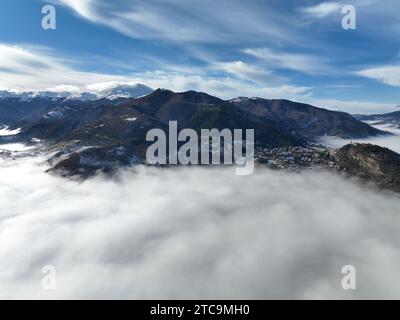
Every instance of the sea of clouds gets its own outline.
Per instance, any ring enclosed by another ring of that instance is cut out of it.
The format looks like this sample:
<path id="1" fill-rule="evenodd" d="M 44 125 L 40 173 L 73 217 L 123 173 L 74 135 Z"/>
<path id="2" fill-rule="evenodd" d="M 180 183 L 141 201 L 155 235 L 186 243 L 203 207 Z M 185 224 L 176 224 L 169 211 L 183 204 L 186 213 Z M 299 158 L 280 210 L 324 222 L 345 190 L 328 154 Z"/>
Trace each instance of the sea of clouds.
<path id="1" fill-rule="evenodd" d="M 352 142 L 363 143 L 369 143 L 383 147 L 388 148 L 400 154 L 400 128 L 396 126 L 389 124 L 377 124 L 374 122 L 367 122 L 367 123 L 380 130 L 392 133 L 392 135 L 382 135 L 374 137 L 370 137 L 362 139 L 345 139 L 337 137 L 327 136 L 324 137 L 319 141 L 323 144 L 329 147 L 335 148 L 339 148 L 343 146 Z"/>
<path id="2" fill-rule="evenodd" d="M 138 167 L 122 171 L 114 178 L 98 176 L 84 182 L 73 181 L 43 173 L 46 168 L 39 158 L 25 159 L 0 160 L 0 298 L 76 299 L 89 298 L 144 298 L 149 299 L 170 298 L 224 298 L 260 299 L 275 298 L 301 299 L 332 298 L 400 298 L 400 196 L 389 192 L 381 192 L 333 174 L 318 172 L 310 172 L 299 174 L 279 172 L 258 168 L 252 176 L 235 176 L 233 168 L 195 168 L 163 169 Z M 343 290 L 341 269 L 345 265 L 353 265 L 357 272 L 357 289 L 352 291 Z M 44 290 L 41 285 L 44 275 L 40 272 L 46 264 L 56 267 L 56 290 Z"/>

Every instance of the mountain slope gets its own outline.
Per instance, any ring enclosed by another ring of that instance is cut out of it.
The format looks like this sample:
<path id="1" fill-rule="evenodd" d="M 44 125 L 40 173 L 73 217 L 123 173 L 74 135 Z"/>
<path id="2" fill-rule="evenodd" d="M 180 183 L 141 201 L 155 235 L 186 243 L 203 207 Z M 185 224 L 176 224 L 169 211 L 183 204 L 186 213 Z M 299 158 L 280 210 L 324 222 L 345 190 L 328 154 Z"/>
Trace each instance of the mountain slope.
<path id="1" fill-rule="evenodd" d="M 355 117 L 360 120 L 363 121 L 369 121 L 373 122 L 377 124 L 390 124 L 396 126 L 400 128 L 400 111 L 396 111 L 396 112 L 387 113 L 383 114 L 363 115 L 356 115 Z"/>
<path id="2" fill-rule="evenodd" d="M 143 98 L 129 100 L 120 104 L 98 105 L 83 111 L 84 115 L 80 115 L 81 119 L 86 113 L 99 114 L 91 121 L 70 132 L 68 139 L 93 140 L 88 137 L 98 135 L 115 140 L 119 140 L 127 134 L 131 135 L 140 140 L 145 140 L 145 133 L 152 128 L 168 128 L 169 121 L 178 121 L 178 129 L 191 128 L 199 132 L 203 129 L 210 129 L 214 128 L 221 129 L 227 128 L 232 129 L 255 129 L 257 140 L 263 146 L 269 145 L 274 146 L 286 144 L 293 145 L 301 144 L 303 141 L 287 132 L 285 128 L 274 122 L 264 122 L 250 114 L 245 113 L 237 107 L 217 98 L 201 93 L 191 91 L 182 93 L 175 93 L 165 90 L 158 90 Z M 275 133 L 270 138 L 267 133 Z"/>
<path id="3" fill-rule="evenodd" d="M 168 137 L 168 121 L 178 121 L 178 130 L 185 128 L 192 128 L 200 134 L 201 129 L 255 129 L 255 146 L 268 149 L 291 146 L 303 146 L 324 134 L 352 137 L 361 137 L 383 133 L 356 119 L 347 114 L 318 108 L 285 100 L 272 100 L 243 98 L 226 101 L 200 92 L 190 91 L 178 93 L 163 89 L 159 89 L 149 94 L 135 99 L 124 98 L 89 101 L 43 98 L 38 97 L 33 99 L 9 98 L 0 99 L 0 122 L 7 126 L 9 130 L 22 129 L 18 135 L 0 138 L 0 141 L 29 142 L 34 138 L 42 140 L 46 150 L 56 153 L 49 162 L 57 169 L 64 169 L 81 174 L 90 174 L 99 169 L 105 171 L 118 166 L 145 162 L 146 149 L 150 143 L 146 141 L 146 133 L 153 128 L 162 128 Z"/>
<path id="4" fill-rule="evenodd" d="M 398 192 L 400 192 L 400 155 L 394 152 L 389 149 L 370 144 L 349 144 L 338 150 L 337 155 L 339 169 L 344 171 L 351 176 L 355 176 L 367 181 L 374 181 L 378 186 Z"/>
<path id="5" fill-rule="evenodd" d="M 51 109 L 59 104 L 59 100 L 37 98 L 26 100 L 20 98 L 14 97 L 8 97 L 0 100 L 0 123 L 12 126 L 17 122 L 26 118 L 34 117 L 39 118 L 48 110 L 50 111 Z"/>
<path id="6" fill-rule="evenodd" d="M 347 113 L 327 110 L 306 104 L 293 102 L 288 100 L 271 100 L 256 98 L 238 98 L 229 101 L 233 104 L 237 105 L 244 111 L 249 112 L 262 118 L 279 122 L 294 131 L 309 138 L 317 138 L 325 135 L 346 138 L 363 138 L 371 136 L 383 135 L 387 133 L 374 128 L 354 118 Z"/>
<path id="7" fill-rule="evenodd" d="M 205 94 L 192 91 L 180 93 L 164 90 L 158 90 L 144 97 L 137 99 L 131 99 L 117 105 L 113 104 L 105 106 L 100 105 L 88 110 L 92 113 L 100 109 L 99 116 L 83 125 L 78 126 L 57 142 L 56 149 L 63 151 L 59 154 L 62 161 L 56 164 L 56 169 L 70 169 L 73 164 L 79 164 L 74 173 L 83 167 L 88 172 L 99 169 L 105 169 L 115 164 L 124 165 L 134 162 L 145 162 L 145 154 L 147 147 L 150 143 L 146 141 L 146 135 L 149 130 L 155 128 L 163 129 L 168 137 L 168 121 L 178 121 L 178 130 L 185 128 L 191 128 L 200 133 L 201 129 L 247 129 L 255 129 L 255 145 L 264 148 L 272 148 L 282 146 L 288 146 L 302 145 L 306 142 L 300 137 L 293 135 L 277 123 L 272 121 L 262 121 L 258 118 L 223 100 Z M 66 159 L 61 158 L 62 154 L 70 154 Z M 75 151 L 81 149 L 83 146 L 84 150 L 79 152 L 78 157 Z"/>
<path id="8" fill-rule="evenodd" d="M 199 132 L 202 129 L 210 129 L 215 128 L 221 130 L 225 128 L 236 129 L 255 129 L 255 134 L 256 142 L 265 147 L 273 147 L 285 145 L 298 145 L 304 142 L 302 137 L 291 134 L 286 128 L 277 122 L 273 121 L 262 121 L 257 117 L 244 111 L 228 102 L 201 92 L 190 91 L 179 93 L 175 93 L 171 91 L 160 89 L 145 97 L 127 102 L 135 108 L 153 117 L 166 124 L 170 121 L 177 121 L 179 128 L 191 128 Z"/>

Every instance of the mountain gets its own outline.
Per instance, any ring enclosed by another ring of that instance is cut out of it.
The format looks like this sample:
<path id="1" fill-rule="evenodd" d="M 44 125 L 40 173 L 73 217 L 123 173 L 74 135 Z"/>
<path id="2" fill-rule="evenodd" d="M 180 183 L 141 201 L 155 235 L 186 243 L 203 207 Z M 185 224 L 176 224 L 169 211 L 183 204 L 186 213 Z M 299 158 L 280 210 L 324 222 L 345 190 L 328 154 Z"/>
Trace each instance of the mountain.
<path id="1" fill-rule="evenodd" d="M 397 127 L 400 128 L 400 111 L 396 111 L 396 112 L 387 113 L 383 114 L 363 115 L 356 115 L 355 117 L 360 120 L 363 121 L 367 121 L 372 122 L 376 124 L 389 124 Z"/>
<path id="2" fill-rule="evenodd" d="M 12 126 L 18 122 L 27 119 L 31 118 L 38 119 L 44 115 L 45 113 L 50 111 L 54 108 L 63 103 L 64 99 L 54 99 L 35 97 L 37 98 L 26 99 L 19 97 L 7 97 L 0 100 L 0 123 L 5 125 Z"/>
<path id="3" fill-rule="evenodd" d="M 153 89 L 143 84 L 138 83 L 140 84 L 122 84 L 100 91 L 100 92 L 97 98 L 117 99 L 120 98 L 136 98 L 147 95 L 154 91 Z"/>
<path id="4" fill-rule="evenodd" d="M 74 173 L 86 174 L 99 169 L 106 171 L 113 167 L 120 165 L 126 165 L 139 162 L 144 163 L 146 150 L 149 144 L 146 140 L 146 135 L 149 130 L 155 128 L 163 129 L 167 134 L 169 121 L 178 121 L 178 130 L 185 128 L 191 128 L 200 133 L 200 129 L 247 129 L 251 128 L 255 130 L 255 145 L 264 148 L 270 148 L 289 145 L 302 145 L 307 142 L 298 136 L 293 135 L 278 123 L 271 121 L 265 121 L 245 112 L 231 103 L 203 93 L 192 91 L 177 93 L 167 90 L 159 89 L 144 97 L 125 101 L 119 104 L 99 105 L 91 108 L 90 114 L 98 114 L 94 119 L 78 126 L 67 135 L 58 141 L 56 145 L 59 150 L 63 150 L 58 155 L 62 161 L 55 163 L 60 159 L 54 158 L 55 170 L 62 170 L 71 171 L 71 167 L 75 166 Z"/>
<path id="5" fill-rule="evenodd" d="M 8 98 L 12 97 L 16 97 L 17 95 L 16 93 L 7 91 L 8 90 L 0 90 L 0 99 Z"/>
<path id="6" fill-rule="evenodd" d="M 377 184 L 377 186 L 394 191 L 400 192 L 400 155 L 394 152 L 389 149 L 370 144 L 349 144 L 338 150 L 337 154 L 338 168 L 342 171 L 346 172 L 348 175 L 358 177 L 365 181 L 371 181 Z"/>
<path id="7" fill-rule="evenodd" d="M 137 83 L 133 84 L 123 84 L 109 85 L 104 88 L 99 88 L 98 90 L 91 92 L 49 91 L 38 91 L 36 92 L 32 91 L 28 92 L 0 91 L 0 102 L 2 99 L 13 98 L 19 99 L 22 101 L 28 101 L 37 98 L 60 100 L 60 99 L 69 100 L 77 100 L 86 101 L 102 99 L 103 98 L 113 100 L 121 98 L 135 98 L 146 95 L 154 91 L 153 89 L 143 84 Z"/>
<path id="8" fill-rule="evenodd" d="M 9 126 L 10 130 L 22 128 L 22 133 L 19 139 L 23 141 L 33 137 L 43 139 L 49 139 L 53 140 L 61 137 L 78 126 L 84 123 L 87 119 L 92 120 L 100 114 L 96 111 L 96 107 L 101 105 L 106 106 L 112 104 L 118 105 L 123 101 L 145 95 L 154 91 L 151 88 L 142 84 L 135 84 L 131 85 L 118 85 L 108 89 L 101 90 L 96 94 L 88 93 L 52 92 L 48 91 L 42 92 L 34 92 L 16 93 L 4 91 L 0 91 L 0 125 L 5 126 Z"/>
<path id="9" fill-rule="evenodd" d="M 159 89 L 147 96 L 127 103 L 133 105 L 136 109 L 153 117 L 166 124 L 170 121 L 177 121 L 180 128 L 192 128 L 199 132 L 202 129 L 209 129 L 216 128 L 220 130 L 226 128 L 235 129 L 241 129 L 254 128 L 256 140 L 260 145 L 266 146 L 297 145 L 302 143 L 302 139 L 292 134 L 283 126 L 279 123 L 274 121 L 264 121 L 255 116 L 244 111 L 228 102 L 201 92 L 191 91 L 180 93 L 175 93 L 171 91 L 163 89 Z"/>
<path id="10" fill-rule="evenodd" d="M 4 91 L 0 91 L 0 99 L 13 98 L 17 98 L 23 101 L 28 101 L 32 99 L 38 98 L 61 99 L 70 99 L 89 100 L 93 100 L 98 99 L 98 95 L 93 93 L 84 92 L 80 93 L 81 92 L 59 91 L 32 91 L 24 92 Z"/>
<path id="11" fill-rule="evenodd" d="M 233 104 L 237 105 L 243 110 L 261 118 L 278 122 L 285 126 L 290 130 L 295 132 L 308 138 L 318 138 L 325 135 L 339 137 L 349 139 L 363 138 L 380 135 L 384 135 L 388 133 L 374 128 L 356 119 L 349 114 L 342 112 L 328 110 L 301 103 L 294 102 L 289 100 L 275 99 L 271 100 L 258 98 L 237 98 L 229 101 Z"/>
<path id="12" fill-rule="evenodd" d="M 51 106 L 37 113 L 33 113 L 25 117 L 14 123 L 11 129 L 21 128 L 21 132 L 16 139 L 22 142 L 30 140 L 33 138 L 44 140 L 49 143 L 54 143 L 59 141 L 66 137 L 73 131 L 89 123 L 95 122 L 102 114 L 106 113 L 111 105 L 117 105 L 126 99 L 111 100 L 103 99 L 85 102 L 79 100 L 57 101 Z"/>
<path id="13" fill-rule="evenodd" d="M 291 146 L 303 146 L 325 134 L 332 134 L 350 137 L 384 134 L 384 132 L 377 130 L 345 113 L 326 110 L 285 100 L 272 100 L 243 98 L 226 101 L 201 92 L 191 91 L 177 93 L 163 89 L 158 89 L 139 98 L 116 97 L 85 101 L 74 99 L 39 97 L 24 99 L 17 97 L 0 98 L 0 124 L 7 126 L 7 130 L 20 130 L 19 135 L 0 137 L 0 142 L 17 142 L 30 143 L 33 139 L 42 141 L 42 150 L 54 153 L 53 157 L 49 160 L 54 169 L 67 171 L 83 175 L 92 173 L 97 170 L 109 171 L 116 167 L 136 163 L 145 163 L 146 150 L 149 144 L 146 140 L 146 135 L 149 130 L 155 128 L 163 129 L 167 134 L 169 121 L 178 121 L 178 129 L 191 128 L 200 133 L 201 129 L 255 129 L 255 147 L 268 149 Z M 126 88 L 118 88 L 112 93 L 120 95 Z"/>

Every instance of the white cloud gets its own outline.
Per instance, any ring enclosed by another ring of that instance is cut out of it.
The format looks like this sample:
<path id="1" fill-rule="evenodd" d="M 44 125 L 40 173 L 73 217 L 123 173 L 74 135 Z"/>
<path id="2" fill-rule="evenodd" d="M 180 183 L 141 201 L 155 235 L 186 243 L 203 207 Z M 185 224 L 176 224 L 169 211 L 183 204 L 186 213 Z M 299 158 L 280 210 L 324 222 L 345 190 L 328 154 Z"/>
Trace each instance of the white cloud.
<path id="1" fill-rule="evenodd" d="M 310 90 L 312 90 L 312 87 L 300 87 L 289 85 L 281 85 L 283 86 L 271 87 L 267 87 L 261 88 L 259 92 L 262 93 L 258 96 L 261 97 L 267 97 L 282 98 L 295 97 L 296 95 L 309 94 Z M 307 96 L 302 96 L 305 97 Z"/>
<path id="2" fill-rule="evenodd" d="M 322 2 L 317 5 L 304 8 L 302 8 L 302 11 L 308 15 L 318 18 L 322 18 L 326 17 L 331 14 L 340 12 L 340 9 L 343 5 L 337 2 Z"/>
<path id="3" fill-rule="evenodd" d="M 15 46 L 0 44 L 0 87 L 5 87 L 20 91 L 53 90 L 58 92 L 68 90 L 73 92 L 82 91 L 97 93 L 122 84 L 130 86 L 140 83 L 146 84 L 153 88 L 166 88 L 176 91 L 197 90 L 206 92 L 222 98 L 231 98 L 243 95 L 266 97 L 272 97 L 276 94 L 290 98 L 295 94 L 308 92 L 310 88 L 284 84 L 286 85 L 276 84 L 278 77 L 271 75 L 266 71 L 259 70 L 255 67 L 242 62 L 214 63 L 202 69 L 195 69 L 180 67 L 179 72 L 158 70 L 130 74 L 123 76 L 110 75 L 92 72 L 82 72 L 71 66 L 71 61 L 60 59 L 50 49 L 40 48 Z M 225 75 L 210 75 L 206 72 L 216 68 L 225 71 Z M 255 84 L 251 80 L 260 82 Z"/>
<path id="4" fill-rule="evenodd" d="M 400 201 L 397 196 L 366 189 L 338 176 L 321 173 L 290 174 L 258 169 L 251 177 L 237 177 L 231 169 L 205 169 L 195 168 L 162 170 L 153 168 L 122 171 L 118 179 L 97 178 L 81 183 L 62 179 L 43 173 L 45 167 L 39 167 L 26 160 L 17 159 L 11 163 L 0 159 L 0 298 L 94 298 L 199 299 L 334 298 L 400 298 L 398 267 L 400 263 L 400 217 L 398 213 Z M 341 288 L 341 267 L 348 264 L 355 265 L 357 272 L 357 291 L 346 291 Z M 44 265 L 55 265 L 57 273 L 57 290 L 45 291 L 40 288 L 42 277 L 41 270 Z"/>
<path id="5" fill-rule="evenodd" d="M 45 90 L 49 88 L 54 88 L 58 89 L 63 88 L 82 87 L 92 83 L 110 81 L 124 81 L 122 82 L 132 81 L 130 77 L 110 75 L 92 72 L 82 72 L 75 68 L 71 67 L 71 61 L 64 60 L 57 57 L 54 52 L 46 48 L 31 47 L 27 46 L 8 45 L 0 43 L 0 87 L 6 87 L 21 90 L 19 91 L 40 90 Z"/>
<path id="6" fill-rule="evenodd" d="M 337 111 L 341 111 L 353 114 L 370 114 L 385 113 L 389 112 L 398 111 L 395 104 L 388 103 L 372 102 L 352 100 L 348 100 L 328 99 L 308 97 L 304 97 L 298 102 L 305 102 L 311 104 L 315 106 Z"/>
<path id="7" fill-rule="evenodd" d="M 251 56 L 255 57 L 264 61 L 269 67 L 288 69 L 302 72 L 307 73 L 323 73 L 328 72 L 330 68 L 327 65 L 325 61 L 321 58 L 317 56 L 302 54 L 294 54 L 282 52 L 277 52 L 272 50 L 268 48 L 249 48 L 244 50 L 245 53 Z"/>
<path id="8" fill-rule="evenodd" d="M 97 93 L 119 85 L 133 86 L 137 83 L 142 83 L 154 88 L 167 88 L 174 91 L 181 91 L 194 90 L 206 92 L 221 98 L 234 98 L 238 96 L 255 96 L 265 98 L 284 98 L 304 102 L 331 109 L 336 109 L 353 113 L 380 113 L 394 111 L 394 105 L 381 103 L 353 101 L 344 101 L 328 99 L 317 99 L 311 97 L 312 87 L 294 85 L 265 69 L 241 61 L 225 62 L 212 62 L 203 68 L 188 68 L 181 66 L 173 66 L 171 70 L 157 70 L 133 73 L 123 76 L 111 75 L 93 72 L 82 72 L 72 66 L 73 61 L 59 58 L 56 53 L 46 48 L 0 44 L 0 87 L 4 87 L 10 90 L 23 91 L 49 90 L 58 92 L 67 91 L 75 92 L 82 91 Z M 303 62 L 300 58 L 293 58 L 291 66 L 295 68 L 297 63 L 302 64 L 305 68 L 311 64 L 307 57 Z M 216 75 L 212 71 L 216 69 L 224 72 Z M 284 63 L 276 58 L 278 63 Z M 282 59 L 286 59 L 284 54 Z"/>
<path id="9" fill-rule="evenodd" d="M 301 94 L 308 94 L 312 88 L 285 84 L 277 85 L 272 80 L 270 86 L 267 85 L 268 81 L 258 83 L 250 82 L 244 80 L 236 77 L 227 76 L 221 77 L 214 77 L 206 75 L 178 73 L 171 72 L 158 71 L 143 73 L 137 76 L 138 81 L 145 83 L 154 88 L 167 88 L 176 91 L 183 91 L 192 90 L 201 91 L 221 98 L 228 99 L 240 96 L 245 96 L 269 98 L 293 98 L 297 97 Z"/>
<path id="10" fill-rule="evenodd" d="M 95 4 L 95 0 L 60 0 L 58 1 L 62 4 L 70 7 L 83 17 L 89 19 L 96 21 L 98 19 L 96 14 L 92 9 Z"/>
<path id="11" fill-rule="evenodd" d="M 78 93 L 82 90 L 79 87 L 71 85 L 57 85 L 57 86 L 49 88 L 46 90 L 53 92 L 65 92 Z"/>
<path id="12" fill-rule="evenodd" d="M 268 78 L 272 78 L 277 76 L 272 76 L 271 72 L 267 70 L 263 70 L 262 68 L 255 66 L 249 64 L 242 61 L 233 61 L 231 62 L 225 62 L 215 63 L 215 67 L 226 72 L 248 80 L 257 81 L 264 80 Z"/>
<path id="13" fill-rule="evenodd" d="M 357 75 L 377 80 L 385 84 L 393 86 L 398 87 L 400 86 L 400 65 L 385 65 L 383 66 L 376 67 L 372 68 L 369 68 L 362 70 L 356 72 Z"/>
<path id="14" fill-rule="evenodd" d="M 388 148 L 400 154 L 400 129 L 390 124 L 376 124 L 376 122 L 371 121 L 367 123 L 380 130 L 390 132 L 394 135 L 390 136 L 383 136 L 371 137 L 363 139 L 345 139 L 337 137 L 325 137 L 321 139 L 321 143 L 327 146 L 335 148 L 339 148 L 343 146 L 352 142 L 363 143 L 369 143 L 383 147 Z"/>
<path id="15" fill-rule="evenodd" d="M 216 1 L 208 0 L 182 1 L 178 0 L 156 1 L 139 1 L 129 0 L 125 1 L 89 0 L 52 0 L 53 3 L 60 4 L 70 8 L 82 17 L 92 22 L 104 25 L 133 38 L 148 39 L 165 39 L 182 42 L 239 42 L 245 37 L 260 38 L 273 40 L 290 41 L 295 40 L 296 29 L 290 31 L 276 10 L 266 3 L 255 5 L 237 0 L 224 0 Z M 225 11 L 229 8 L 229 14 Z"/>

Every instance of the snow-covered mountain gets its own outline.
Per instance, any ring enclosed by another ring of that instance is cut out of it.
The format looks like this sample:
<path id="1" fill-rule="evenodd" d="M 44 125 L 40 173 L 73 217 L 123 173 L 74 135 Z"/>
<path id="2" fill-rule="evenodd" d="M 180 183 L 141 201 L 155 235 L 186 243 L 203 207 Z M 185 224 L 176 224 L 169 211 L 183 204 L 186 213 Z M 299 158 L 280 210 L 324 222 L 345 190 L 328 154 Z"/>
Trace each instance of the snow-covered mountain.
<path id="1" fill-rule="evenodd" d="M 132 85 L 126 84 L 121 84 L 106 90 L 100 92 L 100 96 L 103 98 L 104 97 L 109 99 L 128 98 L 135 98 L 144 96 L 149 94 L 154 91 L 154 90 L 146 85 L 142 84 L 137 84 Z"/>
<path id="2" fill-rule="evenodd" d="M 148 94 L 154 91 L 154 90 L 145 84 L 138 83 L 134 84 L 118 84 L 106 86 L 105 88 L 96 89 L 89 91 L 78 92 L 64 91 L 36 91 L 21 92 L 4 90 L 0 91 L 0 99 L 11 98 L 19 98 L 23 100 L 29 100 L 35 98 L 64 99 L 70 100 L 68 99 L 87 101 L 105 98 L 110 100 L 114 100 L 120 98 L 137 98 Z"/>

